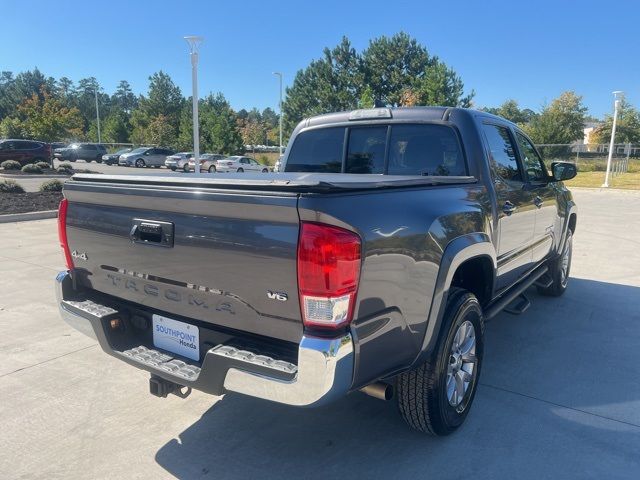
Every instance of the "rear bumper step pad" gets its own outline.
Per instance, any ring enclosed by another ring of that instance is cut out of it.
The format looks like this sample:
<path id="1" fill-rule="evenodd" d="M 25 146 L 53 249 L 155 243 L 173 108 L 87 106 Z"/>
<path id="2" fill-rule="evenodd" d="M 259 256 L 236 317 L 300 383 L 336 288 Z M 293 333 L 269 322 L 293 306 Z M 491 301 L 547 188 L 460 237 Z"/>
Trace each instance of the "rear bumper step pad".
<path id="1" fill-rule="evenodd" d="M 111 347 L 105 327 L 111 317 L 117 318 L 119 311 L 86 298 L 78 299 L 78 292 L 74 291 L 71 277 L 68 272 L 60 272 L 56 278 L 56 293 L 61 316 L 70 325 L 83 333 L 97 339 L 101 347 L 105 352 L 130 364 L 174 383 L 217 395 L 232 391 L 285 404 L 300 406 L 320 405 L 349 393 L 353 380 L 354 357 L 352 336 L 348 333 L 338 338 L 320 338 L 303 336 L 298 349 L 298 365 L 282 360 L 228 345 L 217 345 L 206 351 L 201 365 L 190 363 L 169 353 L 140 345 L 119 351 Z"/>

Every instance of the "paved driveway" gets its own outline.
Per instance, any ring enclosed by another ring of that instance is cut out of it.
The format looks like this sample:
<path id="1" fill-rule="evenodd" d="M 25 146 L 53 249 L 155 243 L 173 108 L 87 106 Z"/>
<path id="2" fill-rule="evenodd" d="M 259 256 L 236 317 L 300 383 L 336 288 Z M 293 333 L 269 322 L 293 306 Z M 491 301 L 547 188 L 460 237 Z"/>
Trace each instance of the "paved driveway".
<path id="1" fill-rule="evenodd" d="M 148 394 L 147 375 L 101 353 L 95 342 L 68 328 L 58 317 L 52 291 L 53 275 L 62 267 L 53 220 L 0 225 L 0 475 L 4 478 L 349 478 L 506 478 L 555 478 L 640 479 L 640 194 L 581 190 L 574 193 L 580 208 L 570 288 L 561 299 L 542 298 L 531 292 L 533 306 L 522 316 L 500 315 L 488 324 L 485 364 L 476 401 L 464 427 L 450 438 L 434 439 L 406 430 L 394 406 L 356 393 L 330 406 L 314 410 L 298 410 L 236 395 L 220 399 L 195 392 L 187 399 L 158 399 Z"/>

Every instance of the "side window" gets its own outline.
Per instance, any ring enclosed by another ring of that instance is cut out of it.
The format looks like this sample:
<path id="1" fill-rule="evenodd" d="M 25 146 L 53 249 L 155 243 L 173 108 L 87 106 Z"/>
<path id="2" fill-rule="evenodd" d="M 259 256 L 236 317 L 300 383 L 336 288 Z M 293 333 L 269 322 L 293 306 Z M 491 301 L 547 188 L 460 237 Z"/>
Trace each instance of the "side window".
<path id="1" fill-rule="evenodd" d="M 483 128 L 488 144 L 490 151 L 490 166 L 493 173 L 497 176 L 506 181 L 515 182 L 524 182 L 519 169 L 514 146 L 507 128 L 489 124 L 484 124 Z"/>
<path id="2" fill-rule="evenodd" d="M 516 137 L 522 156 L 522 162 L 529 181 L 545 181 L 548 177 L 548 173 L 541 158 L 539 156 L 530 141 L 520 133 L 516 132 Z"/>
<path id="3" fill-rule="evenodd" d="M 467 174 L 464 158 L 455 132 L 452 128 L 441 125 L 393 125 L 392 129 L 389 150 L 388 175 L 420 175 L 443 176 L 463 176 Z"/>
<path id="4" fill-rule="evenodd" d="M 341 172 L 344 140 L 344 127 L 331 127 L 306 131 L 297 135 L 288 157 L 285 169 L 286 172 L 312 172 L 335 173 Z"/>
<path id="5" fill-rule="evenodd" d="M 348 150 L 345 169 L 345 173 L 380 174 L 384 173 L 384 161 L 387 126 L 377 127 L 351 128 L 349 132 Z"/>
<path id="6" fill-rule="evenodd" d="M 29 148 L 29 142 L 23 141 L 15 141 L 14 144 L 14 149 L 17 150 L 28 150 Z"/>

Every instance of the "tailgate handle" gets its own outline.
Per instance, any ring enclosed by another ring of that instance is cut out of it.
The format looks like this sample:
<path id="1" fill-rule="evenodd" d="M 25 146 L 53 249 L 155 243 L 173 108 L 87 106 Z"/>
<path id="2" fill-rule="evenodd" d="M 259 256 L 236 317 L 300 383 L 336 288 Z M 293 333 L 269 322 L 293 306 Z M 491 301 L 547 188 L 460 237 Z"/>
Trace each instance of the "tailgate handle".
<path id="1" fill-rule="evenodd" d="M 139 219 L 133 219 L 132 225 L 129 236 L 132 242 L 140 244 L 167 247 L 173 247 L 174 231 L 174 224 L 167 222 Z"/>

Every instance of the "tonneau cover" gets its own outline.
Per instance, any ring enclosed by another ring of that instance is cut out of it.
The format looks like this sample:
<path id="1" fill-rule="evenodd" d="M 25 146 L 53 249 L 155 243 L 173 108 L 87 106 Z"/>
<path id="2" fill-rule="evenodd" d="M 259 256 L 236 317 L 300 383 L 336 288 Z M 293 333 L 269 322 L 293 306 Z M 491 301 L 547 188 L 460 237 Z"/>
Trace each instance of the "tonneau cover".
<path id="1" fill-rule="evenodd" d="M 324 173 L 257 173 L 201 174 L 169 175 L 160 173 L 145 175 L 114 175 L 92 174 L 77 174 L 72 177 L 71 182 L 80 182 L 143 185 L 152 185 L 209 189 L 257 190 L 268 191 L 317 192 L 409 187 L 434 185 L 469 184 L 478 181 L 472 176 L 403 176 L 368 174 Z"/>

